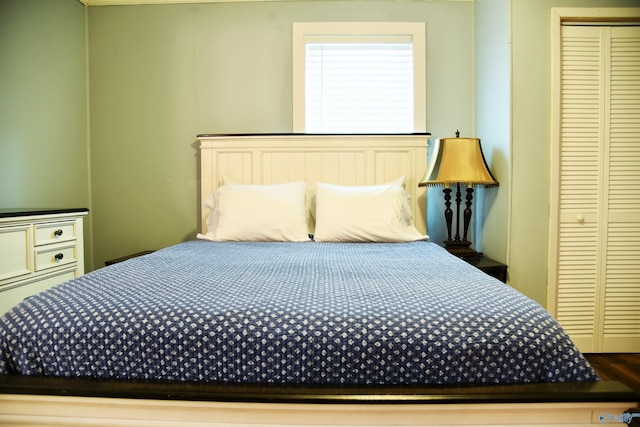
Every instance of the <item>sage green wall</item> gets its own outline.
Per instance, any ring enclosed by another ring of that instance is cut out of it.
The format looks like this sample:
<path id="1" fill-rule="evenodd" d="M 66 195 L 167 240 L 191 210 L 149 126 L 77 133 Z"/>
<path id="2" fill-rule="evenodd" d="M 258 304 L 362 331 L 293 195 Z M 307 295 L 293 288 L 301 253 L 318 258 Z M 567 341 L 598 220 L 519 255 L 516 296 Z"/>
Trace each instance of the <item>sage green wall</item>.
<path id="1" fill-rule="evenodd" d="M 435 136 L 450 136 L 457 128 L 471 131 L 473 127 L 473 2 L 313 1 L 309 2 L 258 2 L 89 7 L 89 38 L 92 194 L 96 265 L 101 265 L 104 260 L 145 249 L 154 249 L 195 237 L 198 219 L 198 160 L 195 142 L 197 133 L 237 133 L 292 132 L 291 53 L 291 28 L 294 21 L 425 21 L 427 34 L 427 128 Z M 429 233 L 438 235 L 435 226 Z"/>
<path id="2" fill-rule="evenodd" d="M 509 272 L 511 284 L 540 303 L 545 303 L 546 293 L 548 254 L 550 179 L 551 92 L 551 7 L 638 7 L 638 0 L 511 0 L 512 64 L 512 193 L 510 211 Z"/>
<path id="3" fill-rule="evenodd" d="M 76 0 L 1 0 L 0 5 L 0 208 L 47 207 L 59 208 L 70 207 L 89 207 L 90 200 L 88 179 L 87 110 L 85 38 L 85 7 Z M 87 264 L 91 269 L 90 220 L 86 220 Z"/>
<path id="4" fill-rule="evenodd" d="M 476 101 L 475 107 L 476 123 L 476 131 L 474 135 L 480 138 L 486 160 L 500 187 L 485 189 L 479 187 L 476 191 L 475 203 L 476 221 L 476 247 L 488 256 L 503 263 L 508 263 L 508 235 L 509 201 L 511 169 L 510 165 L 511 157 L 511 94 L 509 20 L 509 0 L 475 0 L 475 35 L 476 81 L 475 85 Z"/>

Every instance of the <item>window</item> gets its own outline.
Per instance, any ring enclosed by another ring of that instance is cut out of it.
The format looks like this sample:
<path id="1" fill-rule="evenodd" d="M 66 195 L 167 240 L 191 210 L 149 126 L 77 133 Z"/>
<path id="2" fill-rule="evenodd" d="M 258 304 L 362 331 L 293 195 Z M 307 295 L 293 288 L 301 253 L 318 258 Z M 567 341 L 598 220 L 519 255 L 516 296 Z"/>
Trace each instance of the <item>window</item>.
<path id="1" fill-rule="evenodd" d="M 425 34 L 424 23 L 293 23 L 293 110 L 294 132 L 301 133 L 409 133 L 426 131 L 426 117 Z"/>

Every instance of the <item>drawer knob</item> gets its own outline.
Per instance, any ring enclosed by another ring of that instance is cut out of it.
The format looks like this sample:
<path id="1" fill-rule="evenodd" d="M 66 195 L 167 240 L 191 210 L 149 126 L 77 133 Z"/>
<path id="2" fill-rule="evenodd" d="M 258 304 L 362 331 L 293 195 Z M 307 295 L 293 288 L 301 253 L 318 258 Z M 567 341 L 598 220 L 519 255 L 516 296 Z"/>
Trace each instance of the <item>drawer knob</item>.
<path id="1" fill-rule="evenodd" d="M 58 229 L 56 230 L 55 230 L 53 234 L 55 235 L 53 236 L 59 237 L 63 235 L 63 231 L 62 229 Z"/>
<path id="2" fill-rule="evenodd" d="M 59 261 L 63 259 L 64 258 L 64 254 L 63 253 L 59 253 L 54 256 L 54 257 L 56 261 Z"/>

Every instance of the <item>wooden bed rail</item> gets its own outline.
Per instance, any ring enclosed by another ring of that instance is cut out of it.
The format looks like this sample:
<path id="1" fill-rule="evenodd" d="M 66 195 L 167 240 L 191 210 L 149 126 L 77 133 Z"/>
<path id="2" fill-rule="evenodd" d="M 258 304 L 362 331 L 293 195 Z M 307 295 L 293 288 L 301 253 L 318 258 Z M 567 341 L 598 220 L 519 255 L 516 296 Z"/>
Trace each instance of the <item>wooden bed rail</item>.
<path id="1" fill-rule="evenodd" d="M 217 384 L 40 377 L 0 376 L 0 425 L 7 426 L 131 426 L 238 426 L 249 425 L 272 426 L 468 426 L 472 425 L 569 426 L 601 425 L 605 422 L 610 425 L 625 425 L 617 422 L 639 411 L 640 395 L 619 382 L 573 383 L 476 386 L 331 386 L 259 384 Z"/>
<path id="2" fill-rule="evenodd" d="M 533 384 L 432 386 L 416 385 L 391 385 L 387 386 L 373 385 L 348 385 L 242 384 L 132 380 L 48 377 L 5 375 L 0 377 L 0 394 L 30 394 L 145 399 L 246 402 L 297 403 L 427 403 L 431 402 L 446 403 L 515 403 L 552 402 L 640 402 L 640 394 L 618 381 L 607 381 L 576 383 L 543 383 Z"/>

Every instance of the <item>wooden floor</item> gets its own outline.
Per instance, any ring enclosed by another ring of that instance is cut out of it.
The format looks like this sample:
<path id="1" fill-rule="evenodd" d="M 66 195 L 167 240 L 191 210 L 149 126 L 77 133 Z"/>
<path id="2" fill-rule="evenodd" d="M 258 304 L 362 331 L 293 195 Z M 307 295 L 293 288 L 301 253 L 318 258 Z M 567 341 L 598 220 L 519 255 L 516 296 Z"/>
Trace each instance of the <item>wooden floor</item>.
<path id="1" fill-rule="evenodd" d="M 613 380 L 621 382 L 636 391 L 640 393 L 640 353 L 635 354 L 631 353 L 619 354 L 593 353 L 595 354 L 584 354 L 592 366 L 597 372 L 602 380 Z M 640 418 L 633 418 L 628 425 L 631 427 L 640 427 Z M 637 413 L 636 411 L 632 409 L 633 413 Z"/>
<path id="2" fill-rule="evenodd" d="M 603 380 L 616 380 L 621 382 L 636 391 L 640 392 L 640 353 L 632 354 L 607 354 L 603 353 L 597 354 L 584 354 L 592 366 L 598 373 Z"/>

